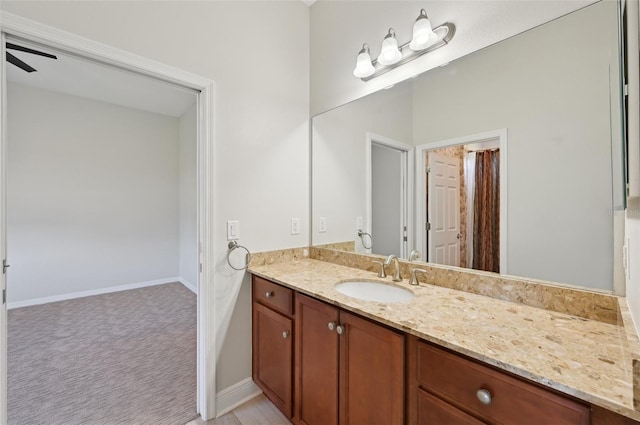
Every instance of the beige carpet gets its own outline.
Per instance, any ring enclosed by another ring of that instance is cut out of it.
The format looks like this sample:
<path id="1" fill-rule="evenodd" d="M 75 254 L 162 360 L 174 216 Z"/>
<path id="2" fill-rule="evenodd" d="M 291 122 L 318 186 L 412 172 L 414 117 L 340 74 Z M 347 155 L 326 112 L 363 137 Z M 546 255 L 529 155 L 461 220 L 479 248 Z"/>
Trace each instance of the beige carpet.
<path id="1" fill-rule="evenodd" d="M 164 285 L 10 310 L 8 324 L 8 412 L 10 425 L 109 425 L 124 424 L 183 425 L 196 417 L 196 296 L 178 282 Z"/>

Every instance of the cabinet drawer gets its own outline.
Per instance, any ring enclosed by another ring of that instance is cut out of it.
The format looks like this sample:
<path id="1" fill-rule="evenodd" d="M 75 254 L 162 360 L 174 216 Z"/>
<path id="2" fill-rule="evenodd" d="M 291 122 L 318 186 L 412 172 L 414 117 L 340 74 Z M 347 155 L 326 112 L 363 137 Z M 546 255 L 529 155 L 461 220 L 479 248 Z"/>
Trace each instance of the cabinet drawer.
<path id="1" fill-rule="evenodd" d="M 253 294 L 254 300 L 259 302 L 264 305 L 289 315 L 293 315 L 293 292 L 292 290 L 256 276 L 253 276 Z"/>
<path id="2" fill-rule="evenodd" d="M 425 388 L 461 408 L 491 422 L 507 424 L 520 424 L 587 425 L 589 421 L 589 408 L 573 401 L 495 370 L 433 346 L 419 342 L 417 355 L 418 383 Z M 482 389 L 490 398 L 486 405 L 482 403 L 476 393 Z"/>
<path id="3" fill-rule="evenodd" d="M 485 424 L 455 407 L 428 393 L 422 390 L 418 390 L 418 425 L 440 425 L 444 424 L 451 425 L 483 425 Z"/>

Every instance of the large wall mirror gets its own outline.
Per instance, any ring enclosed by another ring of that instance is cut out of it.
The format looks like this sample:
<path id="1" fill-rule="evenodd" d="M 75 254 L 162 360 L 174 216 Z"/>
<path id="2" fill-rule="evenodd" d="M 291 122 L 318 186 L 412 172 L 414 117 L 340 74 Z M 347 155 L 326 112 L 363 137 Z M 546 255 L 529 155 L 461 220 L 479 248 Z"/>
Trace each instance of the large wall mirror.
<path id="1" fill-rule="evenodd" d="M 616 265 L 613 244 L 623 216 L 615 212 L 623 209 L 623 139 L 618 2 L 602 1 L 523 33 L 394 86 L 314 117 L 312 133 L 312 244 L 338 249 L 406 258 L 420 256 L 419 261 L 483 270 L 602 290 L 613 290 Z"/>

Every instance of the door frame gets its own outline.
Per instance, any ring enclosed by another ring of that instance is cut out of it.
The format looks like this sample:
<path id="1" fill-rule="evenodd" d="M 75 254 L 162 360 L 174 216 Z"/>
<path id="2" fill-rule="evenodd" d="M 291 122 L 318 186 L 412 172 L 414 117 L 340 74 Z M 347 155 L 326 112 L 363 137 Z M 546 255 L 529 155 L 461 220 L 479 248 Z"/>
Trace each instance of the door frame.
<path id="1" fill-rule="evenodd" d="M 6 158 L 6 91 L 6 60 L 2 60 L 0 66 L 0 179 L 0 261 L 6 258 L 6 224 L 7 220 L 6 215 L 6 172 L 7 168 L 4 158 Z M 6 274 L 0 272 L 0 291 L 3 298 L 0 302 L 0 424 L 4 424 L 8 423 L 7 410 L 7 316 L 6 291 Z M 5 34 L 0 31 L 0 57 L 5 59 Z"/>
<path id="2" fill-rule="evenodd" d="M 425 153 L 430 150 L 447 147 L 472 144 L 498 140 L 500 152 L 500 225 L 500 274 L 508 274 L 507 247 L 508 210 L 507 145 L 507 128 L 497 130 L 423 144 L 416 146 L 415 163 L 416 171 L 415 198 L 418 205 L 415 209 L 416 214 L 415 221 L 417 225 L 415 235 L 416 245 L 424 249 L 426 241 L 425 235 L 427 222 L 426 217 L 427 212 L 425 207 L 424 196 L 426 192 L 424 173 L 426 169 Z"/>
<path id="3" fill-rule="evenodd" d="M 216 361 L 206 361 L 215 358 L 217 344 L 215 332 L 213 260 L 216 253 L 213 243 L 214 203 L 213 160 L 215 139 L 214 132 L 214 100 L 215 86 L 214 81 L 168 65 L 9 13 L 3 12 L 0 16 L 3 52 L 5 34 L 129 71 L 199 91 L 197 98 L 197 215 L 199 260 L 197 304 L 197 410 L 205 421 L 216 416 Z M 7 377 L 6 362 L 7 346 L 6 303 L 1 305 L 0 340 L 0 413 L 0 423 L 7 423 Z M 6 203 L 5 185 L 6 153 L 0 147 L 0 206 Z M 1 125 L 1 147 L 6 145 L 6 102 L 0 105 Z M 5 217 L 0 214 L 0 246 L 6 245 Z M 6 74 L 4 70 L 5 60 L 0 74 L 3 98 L 6 92 Z"/>
<path id="4" fill-rule="evenodd" d="M 409 195 L 414 193 L 413 183 L 414 179 L 413 166 L 412 168 L 410 158 L 414 151 L 414 146 L 402 143 L 393 139 L 370 132 L 366 132 L 365 156 L 366 190 L 366 223 L 365 227 L 370 234 L 372 227 L 372 146 L 373 143 L 386 146 L 406 152 L 405 171 L 405 178 L 406 176 L 404 195 L 405 201 L 403 207 L 403 218 L 408 230 L 406 231 L 407 240 L 403 245 L 404 257 L 408 256 L 408 247 L 413 247 L 413 232 L 410 231 L 413 227 L 413 214 L 410 214 L 414 207 L 414 202 L 413 197 Z M 365 251 L 371 253 L 370 248 Z M 371 236 L 375 239 L 375 234 Z"/>

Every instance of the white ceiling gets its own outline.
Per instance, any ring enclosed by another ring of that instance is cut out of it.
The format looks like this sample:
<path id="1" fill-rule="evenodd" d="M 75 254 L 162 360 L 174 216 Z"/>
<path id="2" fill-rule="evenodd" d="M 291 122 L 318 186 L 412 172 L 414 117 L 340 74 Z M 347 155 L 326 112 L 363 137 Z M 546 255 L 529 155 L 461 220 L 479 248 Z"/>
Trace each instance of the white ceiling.
<path id="1" fill-rule="evenodd" d="M 9 63 L 6 64 L 8 81 L 38 88 L 77 96 L 175 117 L 180 117 L 196 100 L 195 91 L 187 89 L 129 71 L 91 61 L 19 41 L 9 39 L 8 42 L 56 55 L 57 60 L 14 50 L 7 51 L 37 70 L 37 72 L 28 73 Z"/>

